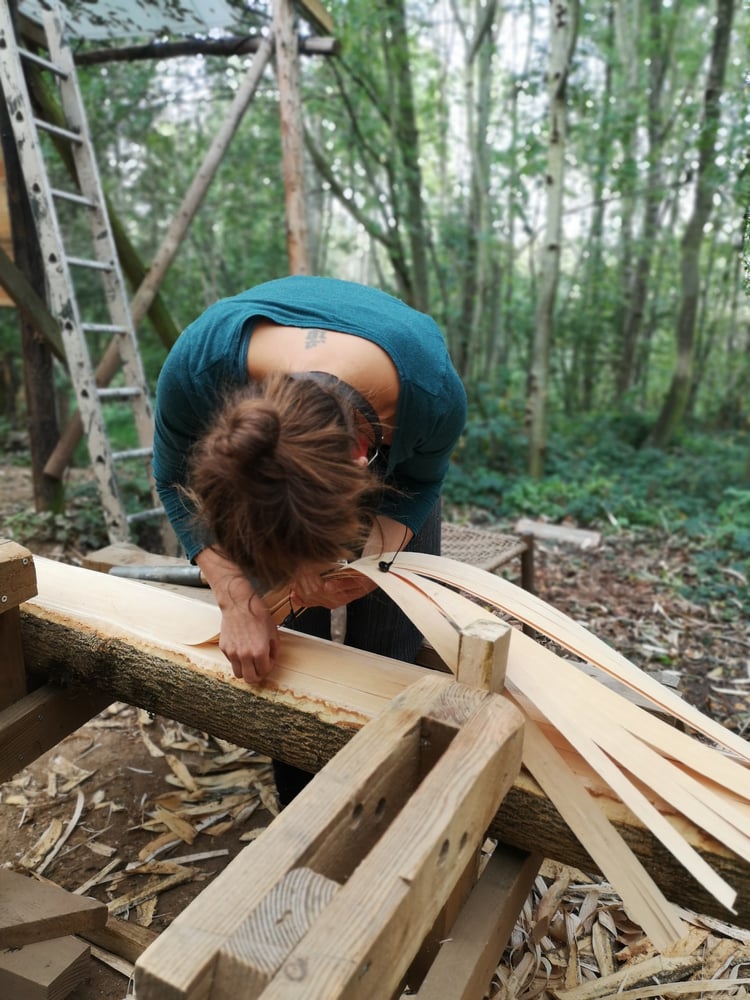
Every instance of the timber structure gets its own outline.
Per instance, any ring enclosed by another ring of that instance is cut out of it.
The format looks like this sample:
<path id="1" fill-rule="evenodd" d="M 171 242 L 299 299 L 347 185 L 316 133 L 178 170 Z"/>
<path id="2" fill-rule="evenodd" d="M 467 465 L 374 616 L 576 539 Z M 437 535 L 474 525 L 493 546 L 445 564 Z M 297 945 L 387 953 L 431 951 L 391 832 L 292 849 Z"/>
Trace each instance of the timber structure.
<path id="1" fill-rule="evenodd" d="M 5 706 L 0 715 L 0 778 L 9 777 L 114 700 L 124 701 L 317 773 L 309 788 L 273 822 L 261 840 L 244 851 L 136 961 L 139 997 L 219 1000 L 236 995 L 238 977 L 256 984 L 244 996 L 282 997 L 395 996 L 406 981 L 424 1000 L 481 997 L 544 857 L 593 871 L 599 867 L 517 756 L 524 726 L 516 709 L 501 695 L 511 628 L 482 617 L 460 633 L 457 677 L 292 633 L 283 635 L 281 662 L 268 682 L 252 687 L 232 677 L 216 644 L 204 641 L 215 633 L 218 609 L 194 588 L 171 589 L 40 559 L 11 542 L 0 543 L 0 589 L 7 598 L 0 620 L 4 653 L 0 675 Z M 606 817 L 670 900 L 701 913 L 725 917 L 725 910 L 661 845 L 649 828 L 588 774 L 584 780 Z M 682 837 L 737 891 L 736 920 L 750 924 L 750 871 L 747 863 L 688 820 L 677 820 Z M 477 850 L 486 833 L 500 842 L 478 880 Z M 328 965 L 311 961 L 323 940 L 341 947 Z M 371 986 L 382 963 L 389 968 L 388 995 Z M 373 902 L 373 919 L 364 927 L 348 917 Z M 409 859 L 387 873 L 383 858 Z M 395 880 L 388 892 L 373 873 Z M 340 927 L 351 924 L 351 936 L 340 936 Z"/>

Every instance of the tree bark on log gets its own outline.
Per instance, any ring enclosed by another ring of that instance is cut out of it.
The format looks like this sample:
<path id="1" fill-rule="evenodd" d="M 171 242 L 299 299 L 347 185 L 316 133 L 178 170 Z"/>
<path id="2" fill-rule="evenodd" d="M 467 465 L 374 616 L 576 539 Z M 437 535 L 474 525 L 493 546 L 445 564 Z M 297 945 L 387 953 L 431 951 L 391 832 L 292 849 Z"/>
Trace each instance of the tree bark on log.
<path id="1" fill-rule="evenodd" d="M 156 647 L 143 639 L 125 637 L 86 625 L 31 603 L 22 606 L 21 627 L 27 670 L 68 687 L 97 688 L 118 699 L 316 773 L 322 766 L 403 687 L 423 676 L 425 668 L 385 661 L 383 670 L 373 662 L 369 685 L 362 682 L 369 674 L 358 668 L 356 683 L 346 671 L 348 649 L 327 643 L 331 656 L 341 658 L 336 685 L 322 686 L 316 699 L 314 684 L 299 690 L 289 683 L 251 687 L 223 672 L 196 665 L 185 655 Z M 729 914 L 701 888 L 619 801 L 599 796 L 596 801 L 671 901 L 701 913 L 750 927 L 750 872 L 747 865 L 690 824 L 672 816 L 684 836 L 738 892 L 737 914 Z M 523 771 L 494 819 L 489 833 L 503 842 L 590 871 L 597 869 L 537 784 Z"/>

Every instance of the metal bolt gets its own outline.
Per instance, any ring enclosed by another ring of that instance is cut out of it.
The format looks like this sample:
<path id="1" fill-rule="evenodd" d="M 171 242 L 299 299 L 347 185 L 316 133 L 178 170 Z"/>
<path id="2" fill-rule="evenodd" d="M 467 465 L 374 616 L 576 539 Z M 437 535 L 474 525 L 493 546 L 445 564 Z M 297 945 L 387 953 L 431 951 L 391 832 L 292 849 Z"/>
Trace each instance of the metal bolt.
<path id="1" fill-rule="evenodd" d="M 3 604 L 8 602 L 8 596 L 6 595 L 2 595 L 2 597 L 0 597 L 0 603 L 4 603 Z"/>

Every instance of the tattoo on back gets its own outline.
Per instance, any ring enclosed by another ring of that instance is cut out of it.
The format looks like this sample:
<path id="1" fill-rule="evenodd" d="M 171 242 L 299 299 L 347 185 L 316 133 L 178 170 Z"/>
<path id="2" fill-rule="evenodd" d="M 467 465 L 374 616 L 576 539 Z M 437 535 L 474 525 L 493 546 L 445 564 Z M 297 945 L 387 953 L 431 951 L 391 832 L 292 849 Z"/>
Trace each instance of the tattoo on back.
<path id="1" fill-rule="evenodd" d="M 322 344 L 326 341 L 327 333 L 325 330 L 314 328 L 306 329 L 305 344 L 305 349 L 311 349 Z"/>

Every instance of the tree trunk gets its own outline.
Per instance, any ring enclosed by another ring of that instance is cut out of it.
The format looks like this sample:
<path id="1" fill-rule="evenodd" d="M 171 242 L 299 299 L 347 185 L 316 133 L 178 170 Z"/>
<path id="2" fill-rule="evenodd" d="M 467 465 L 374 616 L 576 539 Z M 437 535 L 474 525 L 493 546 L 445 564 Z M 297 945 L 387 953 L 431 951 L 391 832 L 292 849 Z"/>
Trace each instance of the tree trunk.
<path id="1" fill-rule="evenodd" d="M 671 41 L 665 41 L 662 28 L 663 14 L 660 0 L 649 0 L 648 41 L 648 107 L 647 112 L 648 162 L 642 227 L 629 280 L 625 290 L 625 308 L 620 330 L 620 352 L 615 371 L 615 399 L 618 403 L 635 382 L 637 354 L 642 333 L 653 258 L 656 248 L 659 215 L 662 199 L 661 147 L 664 137 L 662 130 L 662 96 L 666 71 L 671 55 Z M 622 56 L 637 68 L 639 61 L 634 47 Z"/>
<path id="2" fill-rule="evenodd" d="M 273 23 L 280 111 L 283 172 L 286 198 L 286 229 L 290 274 L 310 274 L 310 261 L 304 177 L 304 143 L 301 110 L 297 36 L 293 6 L 291 0 L 275 0 Z"/>
<path id="3" fill-rule="evenodd" d="M 720 123 L 720 101 L 723 90 L 735 4 L 733 0 L 717 0 L 717 11 L 710 64 L 704 98 L 703 121 L 698 141 L 699 157 L 692 214 L 687 224 L 681 246 L 681 301 L 675 330 L 677 355 L 670 387 L 649 441 L 652 446 L 665 448 L 681 424 L 689 403 L 692 384 L 696 321 L 700 288 L 700 257 L 704 228 L 711 214 L 713 197 L 717 187 L 716 172 L 713 168 L 717 134 Z"/>
<path id="4" fill-rule="evenodd" d="M 550 57 L 548 74 L 549 118 L 546 225 L 536 312 L 533 350 L 530 367 L 527 418 L 529 433 L 529 449 L 528 472 L 533 477 L 540 478 L 544 469 L 546 446 L 546 425 L 549 373 L 549 361 L 561 251 L 564 162 L 566 133 L 566 84 L 576 40 L 578 21 L 578 4 L 576 0 L 566 7 L 550 3 Z"/>
<path id="5" fill-rule="evenodd" d="M 384 20 L 384 52 L 393 90 L 393 98 L 390 115 L 392 141 L 391 150 L 401 181 L 404 206 L 403 219 L 407 236 L 411 266 L 407 299 L 414 308 L 424 312 L 429 311 L 429 282 L 427 260 L 427 229 L 424 222 L 419 132 L 416 117 L 409 48 L 407 19 L 404 0 L 383 0 Z"/>

